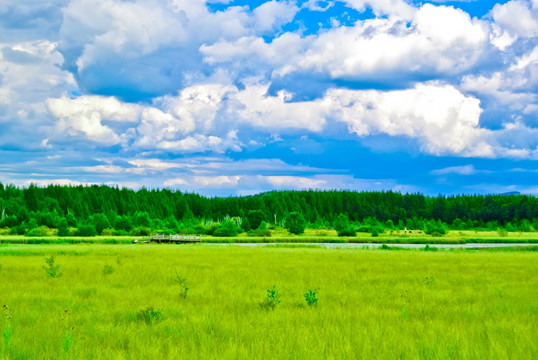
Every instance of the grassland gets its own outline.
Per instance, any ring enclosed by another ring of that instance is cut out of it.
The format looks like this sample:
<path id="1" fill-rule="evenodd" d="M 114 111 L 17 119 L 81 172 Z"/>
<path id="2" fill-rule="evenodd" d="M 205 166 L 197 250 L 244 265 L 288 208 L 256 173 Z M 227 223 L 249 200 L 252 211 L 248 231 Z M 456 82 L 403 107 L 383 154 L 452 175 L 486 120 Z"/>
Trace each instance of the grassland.
<path id="1" fill-rule="evenodd" d="M 0 303 L 2 307 L 0 358 L 13 359 L 146 359 L 158 358 L 215 359 L 538 359 L 538 252 L 519 251 L 399 251 L 270 247 L 252 248 L 216 245 L 20 245 L 2 244 L 0 248 Z M 281 302 L 272 310 L 264 310 L 260 305 L 274 284 L 281 295 Z M 308 306 L 303 295 L 309 289 L 317 289 L 318 306 Z M 47 276 L 45 259 L 52 256 L 59 276 Z"/>
<path id="2" fill-rule="evenodd" d="M 335 230 L 329 229 L 314 230 L 308 228 L 303 235 L 293 235 L 280 227 L 271 231 L 271 237 L 251 237 L 244 233 L 234 237 L 216 237 L 204 235 L 202 241 L 206 243 L 266 243 L 270 242 L 295 243 L 379 243 L 395 244 L 400 243 L 425 244 L 455 244 L 478 243 L 521 243 L 538 244 L 538 232 L 508 232 L 500 234 L 495 231 L 449 231 L 445 236 L 431 236 L 423 233 L 419 234 L 415 231 L 411 234 L 400 231 L 387 231 L 374 238 L 370 233 L 359 233 L 354 237 L 338 237 Z M 144 236 L 106 236 L 84 237 L 60 237 L 56 236 L 38 237 L 29 237 L 20 235 L 0 235 L 0 244 L 129 244 L 134 240 L 143 241 L 148 238 Z"/>

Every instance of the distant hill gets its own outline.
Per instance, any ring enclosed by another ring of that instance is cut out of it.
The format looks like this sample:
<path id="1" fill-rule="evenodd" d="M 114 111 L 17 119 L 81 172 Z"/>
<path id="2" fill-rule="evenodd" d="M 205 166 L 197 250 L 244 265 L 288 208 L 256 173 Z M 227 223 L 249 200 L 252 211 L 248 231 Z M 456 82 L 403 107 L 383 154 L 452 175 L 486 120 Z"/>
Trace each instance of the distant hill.
<path id="1" fill-rule="evenodd" d="M 513 191 L 509 192 L 502 193 L 499 195 L 505 196 L 518 195 L 522 194 L 518 191 Z"/>

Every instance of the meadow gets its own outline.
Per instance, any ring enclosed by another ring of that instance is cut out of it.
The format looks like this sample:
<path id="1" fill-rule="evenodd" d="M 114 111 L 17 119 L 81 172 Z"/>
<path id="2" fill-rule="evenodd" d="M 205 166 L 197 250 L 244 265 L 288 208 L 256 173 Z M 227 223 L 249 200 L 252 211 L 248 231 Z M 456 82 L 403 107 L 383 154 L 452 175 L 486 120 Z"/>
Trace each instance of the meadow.
<path id="1" fill-rule="evenodd" d="M 415 231 L 411 233 L 399 230 L 382 232 L 377 237 L 369 233 L 357 233 L 357 236 L 338 236 L 334 229 L 306 229 L 304 233 L 300 235 L 291 234 L 285 229 L 277 227 L 268 232 L 272 235 L 267 237 L 255 236 L 249 236 L 243 233 L 236 236 L 224 237 L 218 237 L 207 235 L 202 235 L 202 241 L 206 243 L 370 243 L 403 244 L 407 243 L 416 244 L 455 244 L 478 243 L 521 243 L 538 244 L 538 232 L 508 232 L 463 230 L 449 231 L 444 236 L 433 236 Z M 0 244 L 129 244 L 135 239 L 140 242 L 147 240 L 148 236 L 138 236 L 134 235 L 120 236 L 109 235 L 105 236 L 92 236 L 88 237 L 78 236 L 58 237 L 57 235 L 43 236 L 4 235 L 0 231 Z"/>
<path id="2" fill-rule="evenodd" d="M 203 244 L 191 245 L 22 245 L 2 244 L 0 248 L 0 303 L 2 307 L 0 359 L 148 359 L 152 358 L 219 359 L 505 359 L 536 359 L 538 355 L 538 253 L 534 251 L 451 251 L 322 249 L 314 247 L 247 247 Z"/>

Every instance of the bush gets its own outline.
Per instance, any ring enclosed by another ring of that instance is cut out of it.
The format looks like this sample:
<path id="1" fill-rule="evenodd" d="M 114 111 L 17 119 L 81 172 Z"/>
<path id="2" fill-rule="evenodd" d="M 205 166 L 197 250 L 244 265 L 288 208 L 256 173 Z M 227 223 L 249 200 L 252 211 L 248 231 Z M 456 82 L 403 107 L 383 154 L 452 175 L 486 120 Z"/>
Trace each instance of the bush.
<path id="1" fill-rule="evenodd" d="M 377 237 L 384 232 L 384 228 L 383 228 L 379 226 L 374 226 L 370 227 L 369 231 L 372 235 L 372 237 Z"/>
<path id="2" fill-rule="evenodd" d="M 349 225 L 338 232 L 338 236 L 349 236 L 353 237 L 357 235 L 356 231 L 354 227 L 350 225 Z"/>
<path id="3" fill-rule="evenodd" d="M 75 236 L 87 237 L 96 236 L 97 232 L 94 225 L 90 224 L 80 224 L 75 233 Z"/>
<path id="4" fill-rule="evenodd" d="M 47 265 L 43 267 L 46 273 L 49 277 L 55 278 L 61 276 L 62 272 L 60 270 L 60 265 L 56 264 L 55 265 L 55 260 L 54 256 L 51 256 L 47 258 L 46 257 L 45 261 Z"/>
<path id="5" fill-rule="evenodd" d="M 151 229 L 148 227 L 138 226 L 130 231 L 130 235 L 135 236 L 149 236 L 151 233 Z"/>
<path id="6" fill-rule="evenodd" d="M 267 311 L 274 310 L 279 303 L 281 302 L 280 298 L 280 294 L 275 285 L 274 284 L 272 288 L 267 290 L 267 294 L 265 299 L 260 303 L 260 305 L 263 309 Z"/>
<path id="7" fill-rule="evenodd" d="M 266 237 L 270 237 L 271 235 L 270 229 L 269 231 L 267 225 L 263 220 L 260 225 L 257 229 L 253 230 L 251 230 L 248 232 L 248 236 Z"/>
<path id="8" fill-rule="evenodd" d="M 50 236 L 54 235 L 54 231 L 49 228 L 45 226 L 40 226 L 38 227 L 30 230 L 24 235 L 29 236 L 35 237 L 38 236 Z"/>
<path id="9" fill-rule="evenodd" d="M 241 230 L 234 221 L 228 220 L 227 220 L 222 223 L 218 229 L 213 232 L 213 236 L 220 237 L 232 237 L 237 236 L 237 235 Z"/>
<path id="10" fill-rule="evenodd" d="M 289 213 L 286 219 L 286 227 L 290 233 L 298 235 L 304 233 L 304 231 L 306 227 L 306 221 L 303 215 L 299 213 L 295 212 L 290 212 L 292 213 Z"/>
<path id="11" fill-rule="evenodd" d="M 350 226 L 348 216 L 344 214 L 339 214 L 337 218 L 335 220 L 333 224 L 333 228 L 339 233 Z M 343 235 L 338 235 L 341 236 L 345 236 Z"/>
<path id="12" fill-rule="evenodd" d="M 318 303 L 317 292 L 319 290 L 315 289 L 309 289 L 304 295 L 305 300 L 308 306 L 312 307 L 317 306 Z"/>
<path id="13" fill-rule="evenodd" d="M 144 322 L 149 325 L 152 325 L 162 321 L 163 316 L 161 311 L 153 308 L 154 307 L 147 307 L 146 309 L 140 310 L 137 314 L 137 319 Z"/>
<path id="14" fill-rule="evenodd" d="M 436 222 L 432 221 L 427 223 L 426 224 L 424 232 L 429 235 L 436 236 L 440 236 L 445 235 L 447 231 L 445 226 L 440 222 Z"/>

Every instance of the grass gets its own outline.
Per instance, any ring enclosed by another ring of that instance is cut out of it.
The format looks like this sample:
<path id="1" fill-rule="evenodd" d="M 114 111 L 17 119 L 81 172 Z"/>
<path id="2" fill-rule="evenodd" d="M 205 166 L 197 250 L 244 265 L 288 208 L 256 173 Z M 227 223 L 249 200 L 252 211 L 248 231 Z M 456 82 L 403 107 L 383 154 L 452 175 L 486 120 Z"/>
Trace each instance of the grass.
<path id="1" fill-rule="evenodd" d="M 0 305 L 6 305 L 10 319 L 0 318 L 0 330 L 4 335 L 0 350 L 4 359 L 86 359 L 90 358 L 123 359 L 180 358 L 193 359 L 395 359 L 538 359 L 538 346 L 535 336 L 538 329 L 538 253 L 530 251 L 404 251 L 271 247 L 235 247 L 208 245 L 165 246 L 103 245 L 5 245 L 0 248 Z M 280 303 L 270 312 L 259 307 L 273 286 L 278 290 Z M 46 259 L 52 256 L 63 272 L 61 277 L 51 278 L 43 269 Z M 178 275 L 188 283 L 188 296 L 183 297 L 177 283 Z M 307 306 L 304 295 L 314 292 L 317 306 Z M 114 263 L 114 272 L 105 274 L 102 269 Z"/>
<path id="2" fill-rule="evenodd" d="M 284 229 L 278 228 L 272 231 L 272 237 L 251 237 L 244 233 L 234 237 L 223 237 L 203 236 L 203 242 L 210 243 L 381 243 L 391 244 L 402 243 L 425 244 L 455 244 L 478 243 L 521 243 L 538 244 L 538 232 L 507 232 L 505 236 L 500 236 L 497 231 L 450 231 L 444 236 L 432 236 L 424 234 L 417 234 L 415 230 L 414 234 L 406 234 L 402 231 L 385 232 L 374 238 L 368 233 L 358 233 L 356 237 L 338 237 L 333 229 L 306 229 L 305 234 L 299 236 L 290 234 Z M 45 237 L 31 237 L 12 235 L 2 235 L 0 239 L 0 244 L 128 244 L 135 240 L 142 242 L 148 237 L 140 236 L 107 236 L 85 237 L 59 237 L 55 236 Z"/>

